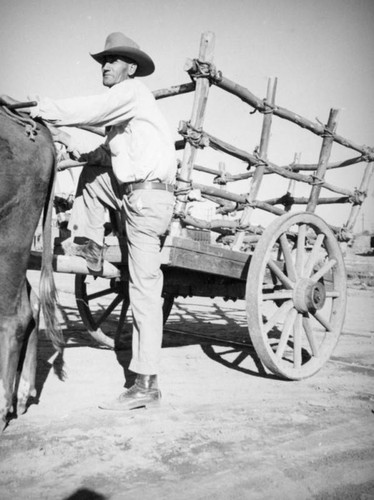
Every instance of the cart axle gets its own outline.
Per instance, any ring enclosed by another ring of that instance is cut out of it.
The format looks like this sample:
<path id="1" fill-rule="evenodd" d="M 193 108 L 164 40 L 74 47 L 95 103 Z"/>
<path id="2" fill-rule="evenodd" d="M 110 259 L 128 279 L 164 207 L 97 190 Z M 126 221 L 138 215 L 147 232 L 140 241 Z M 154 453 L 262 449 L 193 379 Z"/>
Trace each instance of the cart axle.
<path id="1" fill-rule="evenodd" d="M 293 295 L 294 305 L 297 310 L 301 313 L 304 313 L 319 310 L 324 306 L 326 298 L 326 292 L 325 287 L 320 281 L 316 282 L 311 279 L 304 279 L 299 279 L 295 287 Z"/>

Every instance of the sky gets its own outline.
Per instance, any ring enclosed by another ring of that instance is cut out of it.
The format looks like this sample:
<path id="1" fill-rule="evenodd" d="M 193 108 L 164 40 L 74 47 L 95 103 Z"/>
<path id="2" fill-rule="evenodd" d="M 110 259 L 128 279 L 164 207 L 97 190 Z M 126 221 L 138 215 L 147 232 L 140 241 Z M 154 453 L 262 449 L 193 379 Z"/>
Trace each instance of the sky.
<path id="1" fill-rule="evenodd" d="M 374 0 L 74 0 L 0 0 L 2 27 L 0 34 L 0 92 L 24 101 L 37 95 L 59 98 L 102 93 L 100 66 L 88 54 L 103 50 L 106 36 L 113 31 L 121 31 L 136 41 L 155 61 L 156 72 L 143 80 L 152 91 L 191 81 L 183 68 L 186 59 L 198 56 L 201 33 L 208 31 L 215 33 L 214 63 L 223 75 L 247 88 L 260 98 L 265 97 L 268 77 L 278 77 L 276 103 L 309 119 L 326 123 L 331 108 L 341 108 L 337 132 L 361 145 L 374 146 L 374 103 L 372 91 L 374 80 Z M 259 143 L 262 119 L 260 113 L 250 114 L 251 109 L 237 98 L 213 87 L 210 91 L 204 128 L 209 133 L 251 153 Z M 300 154 L 301 162 L 314 163 L 318 161 L 321 139 L 283 120 L 274 119 L 268 157 L 273 162 L 282 166 L 293 161 L 295 153 Z M 190 119 L 193 95 L 186 95 L 158 101 L 177 141 L 179 121 Z M 359 186 L 364 164 L 329 173 L 328 181 L 349 189 Z M 196 163 L 218 169 L 218 161 L 224 161 L 229 172 L 244 172 L 246 167 L 242 162 L 205 150 L 198 154 Z M 356 231 L 374 228 L 374 186 L 372 181 L 362 215 L 356 225 Z M 268 175 L 260 193 L 260 200 L 284 193 L 287 183 Z M 343 223 L 347 217 L 348 207 L 321 209 L 321 215 L 333 224 Z M 74 131 L 82 150 L 90 150 L 98 144 L 99 137 Z M 331 162 L 355 156 L 341 146 L 334 146 Z M 60 175 L 60 185 L 71 189 L 72 180 L 68 172 Z M 248 181 L 229 188 L 243 193 L 249 190 Z M 299 186 L 296 195 L 304 195 L 306 186 Z M 260 223 L 263 212 L 255 214 Z M 212 180 L 205 176 L 201 182 Z"/>

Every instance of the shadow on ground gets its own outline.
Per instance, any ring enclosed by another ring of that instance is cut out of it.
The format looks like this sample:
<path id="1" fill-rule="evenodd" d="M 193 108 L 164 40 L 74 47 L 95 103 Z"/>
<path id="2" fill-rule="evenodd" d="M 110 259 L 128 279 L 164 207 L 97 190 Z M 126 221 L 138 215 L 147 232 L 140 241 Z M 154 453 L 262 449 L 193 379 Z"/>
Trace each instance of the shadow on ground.
<path id="1" fill-rule="evenodd" d="M 245 316 L 241 310 L 235 307 L 222 307 L 216 303 L 202 304 L 197 300 L 195 305 L 181 303 L 177 301 L 174 305 L 164 329 L 163 344 L 163 349 L 177 349 L 185 346 L 199 345 L 204 353 L 212 360 L 226 367 L 257 377 L 278 378 L 273 375 L 267 373 L 250 342 Z M 37 396 L 29 401 L 29 405 L 38 403 L 49 373 L 52 369 L 61 381 L 65 379 L 64 366 L 64 352 L 68 349 L 74 349 L 82 347 L 90 347 L 94 349 L 108 349 L 107 347 L 99 345 L 89 334 L 84 327 L 77 308 L 69 306 L 62 306 L 60 310 L 64 332 L 65 345 L 61 353 L 56 353 L 52 345 L 46 337 L 43 328 L 40 333 L 36 382 Z M 127 387 L 133 384 L 134 374 L 128 370 L 131 356 L 131 323 L 128 322 L 125 327 L 119 347 L 116 351 L 117 360 L 124 370 Z M 119 319 L 120 311 L 111 313 L 111 322 L 114 332 L 116 323 Z"/>

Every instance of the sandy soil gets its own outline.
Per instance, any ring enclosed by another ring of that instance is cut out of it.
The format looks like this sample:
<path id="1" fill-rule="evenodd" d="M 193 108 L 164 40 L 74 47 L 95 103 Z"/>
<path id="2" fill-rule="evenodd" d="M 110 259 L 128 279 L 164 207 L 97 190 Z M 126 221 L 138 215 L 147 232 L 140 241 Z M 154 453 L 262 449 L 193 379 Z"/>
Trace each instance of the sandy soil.
<path id="1" fill-rule="evenodd" d="M 124 383 L 123 361 L 128 352 L 117 353 L 94 345 L 86 335 L 76 307 L 72 275 L 57 275 L 61 306 L 61 321 L 66 329 L 67 345 L 62 356 L 57 356 L 43 337 L 40 343 L 38 373 L 38 401 L 33 402 L 26 414 L 12 421 L 0 439 L 0 496 L 1 500 L 34 499 L 225 499 L 374 499 L 374 288 L 350 287 L 345 327 L 331 361 L 315 377 L 299 382 L 282 381 L 263 372 L 252 348 L 225 345 L 224 340 L 246 341 L 248 336 L 243 302 L 191 298 L 178 300 L 169 317 L 170 328 L 211 335 L 217 338 L 216 342 L 203 342 L 195 337 L 165 333 L 162 372 L 160 380 L 164 401 L 159 409 L 139 410 L 126 414 L 105 412 L 97 408 L 97 403 L 121 393 Z M 37 284 L 38 273 L 30 271 L 31 280 Z"/>

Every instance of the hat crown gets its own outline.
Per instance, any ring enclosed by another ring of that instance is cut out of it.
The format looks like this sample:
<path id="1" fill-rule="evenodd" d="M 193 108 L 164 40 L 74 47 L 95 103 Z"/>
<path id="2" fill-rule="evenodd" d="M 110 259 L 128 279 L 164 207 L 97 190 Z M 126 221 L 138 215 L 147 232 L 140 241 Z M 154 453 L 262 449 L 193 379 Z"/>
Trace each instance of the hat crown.
<path id="1" fill-rule="evenodd" d="M 104 50 L 110 50 L 117 47 L 131 47 L 137 49 L 139 49 L 139 45 L 134 41 L 120 32 L 115 32 L 108 35 L 105 42 L 105 46 Z"/>
<path id="2" fill-rule="evenodd" d="M 129 58 L 137 64 L 137 68 L 134 76 L 146 76 L 151 74 L 155 69 L 154 63 L 148 54 L 141 50 L 138 44 L 133 40 L 125 35 L 121 32 L 113 32 L 107 36 L 105 43 L 105 47 L 103 51 L 91 55 L 95 60 L 101 64 L 105 64 L 105 60 L 106 56 L 115 55 Z"/>

